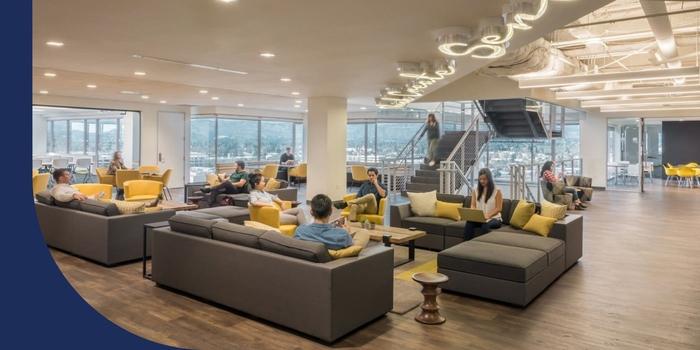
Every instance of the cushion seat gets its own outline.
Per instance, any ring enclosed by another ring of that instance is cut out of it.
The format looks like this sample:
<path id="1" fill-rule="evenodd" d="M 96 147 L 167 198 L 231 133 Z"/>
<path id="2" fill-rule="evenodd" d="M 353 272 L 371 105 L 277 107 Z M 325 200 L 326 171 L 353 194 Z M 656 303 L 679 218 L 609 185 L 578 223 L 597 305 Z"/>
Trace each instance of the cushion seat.
<path id="1" fill-rule="evenodd" d="M 158 198 L 158 196 L 156 195 L 133 195 L 135 196 L 130 196 L 130 197 L 125 200 L 127 201 L 143 201 L 154 200 Z"/>
<path id="2" fill-rule="evenodd" d="M 494 232 L 502 232 L 517 233 L 521 234 L 525 232 L 524 231 L 519 229 L 517 229 L 509 225 L 503 225 L 499 228 L 491 231 Z"/>
<path id="3" fill-rule="evenodd" d="M 445 228 L 445 235 L 453 237 L 462 238 L 464 237 L 464 228 L 466 224 L 466 221 L 453 221 L 452 223 L 448 224 Z"/>
<path id="4" fill-rule="evenodd" d="M 564 242 L 558 239 L 538 236 L 523 232 L 517 233 L 499 231 L 495 231 L 476 238 L 475 237 L 474 241 L 491 243 L 516 247 L 532 249 L 542 251 L 547 255 L 549 265 L 564 255 Z"/>
<path id="5" fill-rule="evenodd" d="M 440 234 L 444 234 L 445 230 L 445 226 L 456 222 L 453 220 L 444 218 L 434 217 L 426 217 L 412 216 L 403 219 L 404 227 L 416 227 L 416 229 L 426 231 L 427 233 Z"/>
<path id="6" fill-rule="evenodd" d="M 547 256 L 543 251 L 471 240 L 447 249 L 438 254 L 438 266 L 442 269 L 446 269 L 522 283 L 526 282 L 548 267 Z"/>

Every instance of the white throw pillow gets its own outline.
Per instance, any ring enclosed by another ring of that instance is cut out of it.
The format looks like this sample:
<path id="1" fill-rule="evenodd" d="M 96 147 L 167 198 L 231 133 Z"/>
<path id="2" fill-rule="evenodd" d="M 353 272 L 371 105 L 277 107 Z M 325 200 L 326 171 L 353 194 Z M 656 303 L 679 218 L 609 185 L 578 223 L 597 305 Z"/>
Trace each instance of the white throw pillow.
<path id="1" fill-rule="evenodd" d="M 435 216 L 436 207 L 437 201 L 437 191 L 430 191 L 432 192 L 415 193 L 407 192 L 408 198 L 409 196 L 411 210 L 415 216 L 428 217 Z"/>

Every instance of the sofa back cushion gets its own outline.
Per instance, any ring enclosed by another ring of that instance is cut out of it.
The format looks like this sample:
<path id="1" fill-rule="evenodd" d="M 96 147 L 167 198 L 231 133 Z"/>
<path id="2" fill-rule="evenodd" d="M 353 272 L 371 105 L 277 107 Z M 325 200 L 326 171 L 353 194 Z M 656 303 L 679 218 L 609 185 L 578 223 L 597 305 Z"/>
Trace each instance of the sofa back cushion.
<path id="1" fill-rule="evenodd" d="M 60 207 L 65 208 L 77 210 L 80 210 L 80 201 L 76 200 L 72 200 L 68 202 L 64 202 L 55 200 L 55 204 Z"/>
<path id="2" fill-rule="evenodd" d="M 55 205 L 55 201 L 49 190 L 45 190 L 35 194 L 35 198 L 36 198 L 38 202 L 47 205 Z"/>
<path id="3" fill-rule="evenodd" d="M 260 236 L 259 240 L 261 249 L 267 251 L 290 257 L 301 259 L 313 262 L 322 263 L 328 262 L 332 260 L 325 245 L 318 242 L 304 241 L 296 239 L 272 231 L 268 231 Z"/>
<path id="4" fill-rule="evenodd" d="M 503 198 L 503 203 L 502 210 L 501 214 L 503 224 L 509 224 L 514 209 L 518 202 L 517 200 L 512 200 Z"/>
<path id="5" fill-rule="evenodd" d="M 116 204 L 108 202 L 92 199 L 87 199 L 87 200 L 80 202 L 80 210 L 86 212 L 106 216 L 115 216 L 120 214 Z"/>
<path id="6" fill-rule="evenodd" d="M 215 222 L 212 228 L 212 239 L 230 243 L 258 249 L 260 248 L 259 238 L 267 231 L 250 227 L 248 227 L 223 221 L 221 222 Z"/>
<path id="7" fill-rule="evenodd" d="M 212 226 L 219 221 L 212 219 L 206 219 L 191 215 L 176 214 L 169 219 L 169 222 L 171 230 L 182 233 L 204 238 L 212 238 Z"/>
<path id="8" fill-rule="evenodd" d="M 465 197 L 461 195 L 443 194 L 437 194 L 437 200 L 444 202 L 453 203 L 464 203 L 465 199 Z"/>

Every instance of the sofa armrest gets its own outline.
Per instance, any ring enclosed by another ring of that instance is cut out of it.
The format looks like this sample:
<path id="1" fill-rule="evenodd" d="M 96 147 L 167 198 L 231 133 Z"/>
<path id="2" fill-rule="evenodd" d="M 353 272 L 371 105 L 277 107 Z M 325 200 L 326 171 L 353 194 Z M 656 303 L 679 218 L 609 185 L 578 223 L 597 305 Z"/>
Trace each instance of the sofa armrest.
<path id="1" fill-rule="evenodd" d="M 566 257 L 566 266 L 567 268 L 573 265 L 582 257 L 583 245 L 583 218 L 581 215 L 570 214 L 555 223 L 548 237 L 556 238 L 564 241 L 566 249 L 565 255 Z"/>
<path id="2" fill-rule="evenodd" d="M 411 215 L 410 204 L 406 203 L 408 204 L 392 205 L 390 208 L 390 226 L 395 227 L 402 227 L 403 220 Z"/>
<path id="3" fill-rule="evenodd" d="M 288 187 L 287 188 L 283 188 L 274 190 L 267 191 L 270 193 L 278 196 L 281 200 L 286 201 L 297 201 L 298 188 Z"/>

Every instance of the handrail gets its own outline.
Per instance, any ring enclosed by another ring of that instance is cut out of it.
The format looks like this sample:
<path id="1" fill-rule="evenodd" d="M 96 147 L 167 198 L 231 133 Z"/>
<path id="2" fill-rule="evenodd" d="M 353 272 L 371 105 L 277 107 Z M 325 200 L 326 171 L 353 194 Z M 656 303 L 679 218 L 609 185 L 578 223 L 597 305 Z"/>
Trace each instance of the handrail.
<path id="1" fill-rule="evenodd" d="M 475 126 L 477 124 L 478 118 L 472 118 L 472 120 L 467 128 L 465 129 L 464 133 L 450 154 L 450 155 L 444 160 L 448 162 L 453 161 L 453 160 L 455 156 L 458 151 L 466 141 L 468 137 L 469 133 Z M 477 136 L 478 138 L 478 133 Z"/>
<path id="2" fill-rule="evenodd" d="M 427 122 L 422 124 L 422 125 L 399 153 L 396 158 L 392 161 L 390 162 L 394 163 L 398 162 L 404 158 L 405 158 L 404 152 L 405 152 L 409 149 L 409 145 L 411 148 L 415 148 L 415 146 L 422 138 L 424 134 L 423 132 L 426 128 L 427 126 Z"/>

